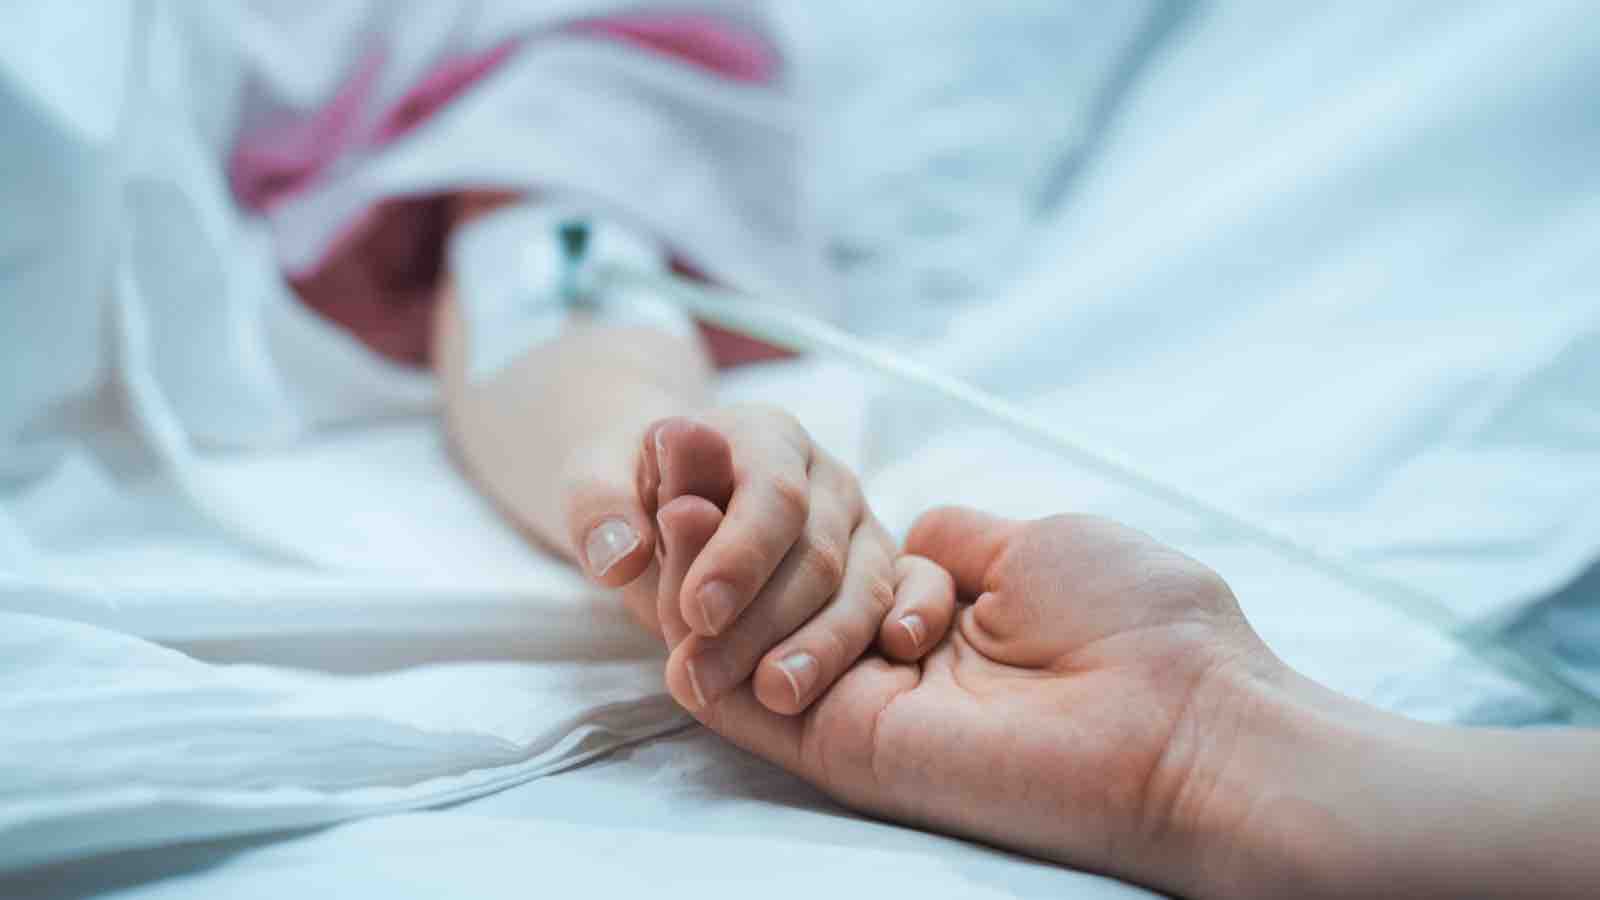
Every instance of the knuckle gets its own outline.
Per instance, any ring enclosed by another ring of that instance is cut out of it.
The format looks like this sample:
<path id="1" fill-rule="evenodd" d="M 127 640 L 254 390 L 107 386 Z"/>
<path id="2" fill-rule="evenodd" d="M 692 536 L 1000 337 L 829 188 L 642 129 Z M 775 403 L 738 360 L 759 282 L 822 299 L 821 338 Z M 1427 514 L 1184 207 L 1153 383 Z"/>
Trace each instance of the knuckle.
<path id="1" fill-rule="evenodd" d="M 727 561 L 731 576 L 737 579 L 755 577 L 753 573 L 771 571 L 781 559 L 781 553 L 775 555 L 756 541 L 730 543 L 721 544 L 720 549 Z"/>
<path id="2" fill-rule="evenodd" d="M 879 574 L 871 577 L 868 583 L 866 593 L 872 613 L 878 621 L 886 617 L 895 604 L 896 597 L 894 585 L 886 575 Z"/>
<path id="3" fill-rule="evenodd" d="M 1204 608 L 1232 602 L 1232 590 L 1224 578 L 1213 569 L 1185 556 L 1181 556 L 1172 564 L 1169 576 L 1172 592 L 1200 605 Z"/>
<path id="4" fill-rule="evenodd" d="M 852 522 L 859 522 L 870 517 L 866 507 L 865 496 L 858 479 L 846 466 L 830 460 L 823 464 L 822 469 L 828 473 L 831 491 Z"/>
<path id="5" fill-rule="evenodd" d="M 1198 590 L 1205 596 L 1230 603 L 1234 603 L 1234 595 L 1231 586 L 1220 573 L 1208 567 L 1201 565 L 1201 572 L 1196 575 Z"/>
<path id="6" fill-rule="evenodd" d="M 746 415 L 759 419 L 779 440 L 805 458 L 810 458 L 812 445 L 808 432 L 793 414 L 784 408 L 770 404 L 753 404 L 744 408 Z"/>
<path id="7" fill-rule="evenodd" d="M 820 668 L 825 672 L 836 672 L 845 668 L 852 660 L 851 649 L 845 638 L 833 629 L 822 629 L 816 636 L 811 652 L 815 654 Z"/>
<path id="8" fill-rule="evenodd" d="M 802 548 L 802 564 L 820 582 L 826 585 L 830 592 L 836 590 L 843 582 L 846 564 L 845 552 L 837 543 L 819 536 L 812 536 L 806 540 Z"/>
<path id="9" fill-rule="evenodd" d="M 810 500 L 808 485 L 804 479 L 788 475 L 781 474 L 773 476 L 771 483 L 771 491 L 782 513 L 798 521 L 804 521 L 809 512 Z"/>
<path id="10" fill-rule="evenodd" d="M 717 549 L 718 555 L 716 561 L 705 570 L 703 581 L 722 580 L 731 584 L 735 590 L 748 595 L 754 593 L 761 585 L 763 574 L 771 571 L 776 562 L 763 548 L 755 544 L 742 542 L 735 544 L 722 544 Z"/>

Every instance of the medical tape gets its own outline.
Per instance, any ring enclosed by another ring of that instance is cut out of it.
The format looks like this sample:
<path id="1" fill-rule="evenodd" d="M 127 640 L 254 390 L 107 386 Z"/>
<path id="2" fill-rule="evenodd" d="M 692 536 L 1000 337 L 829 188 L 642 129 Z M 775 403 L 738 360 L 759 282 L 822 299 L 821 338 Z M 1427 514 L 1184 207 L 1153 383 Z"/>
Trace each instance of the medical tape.
<path id="1" fill-rule="evenodd" d="M 450 240 L 450 260 L 467 337 L 467 372 L 470 382 L 486 381 L 538 346 L 553 341 L 576 320 L 587 319 L 613 325 L 639 325 L 685 336 L 694 334 L 693 324 L 683 313 L 651 291 L 593 290 L 584 273 L 567 265 L 566 227 L 573 221 L 583 221 L 583 254 L 594 263 L 625 266 L 634 271 L 667 273 L 667 259 L 657 244 L 622 225 L 561 203 L 531 201 L 513 204 L 477 218 L 455 230 Z"/>

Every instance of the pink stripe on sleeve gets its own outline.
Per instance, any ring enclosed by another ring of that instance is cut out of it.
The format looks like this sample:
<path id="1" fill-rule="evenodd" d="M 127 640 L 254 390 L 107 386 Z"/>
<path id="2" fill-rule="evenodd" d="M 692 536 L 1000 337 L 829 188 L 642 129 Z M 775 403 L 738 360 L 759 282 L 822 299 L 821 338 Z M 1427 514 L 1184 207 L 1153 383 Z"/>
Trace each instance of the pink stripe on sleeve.
<path id="1" fill-rule="evenodd" d="M 383 116 L 371 139 L 374 146 L 384 145 L 402 136 L 422 123 L 504 62 L 522 42 L 513 38 L 486 51 L 449 58 L 432 69 Z"/>
<path id="2" fill-rule="evenodd" d="M 517 36 L 484 51 L 449 57 L 424 74 L 369 130 L 363 127 L 387 56 L 381 47 L 366 53 L 329 102 L 300 119 L 243 134 L 235 144 L 228 163 L 228 180 L 240 204 L 259 212 L 308 187 L 338 159 L 358 147 L 378 149 L 415 129 L 507 60 L 525 41 Z M 757 34 L 711 15 L 692 13 L 635 13 L 577 22 L 566 32 L 601 36 L 673 58 L 742 83 L 769 83 L 779 75 L 782 56 Z"/>
<path id="3" fill-rule="evenodd" d="M 237 139 L 228 163 L 228 179 L 236 199 L 246 208 L 261 211 L 310 184 L 350 147 L 358 143 L 362 112 L 371 102 L 386 56 L 380 48 L 364 54 L 352 74 L 328 103 L 306 116 L 281 125 L 247 133 Z"/>
<path id="4" fill-rule="evenodd" d="M 235 145 L 227 172 L 240 204 L 274 218 L 273 209 L 296 194 L 310 192 L 335 166 L 358 166 L 362 155 L 381 153 L 386 146 L 417 130 L 533 41 L 575 35 L 615 42 L 710 72 L 731 82 L 770 84 L 780 75 L 781 56 L 755 32 L 709 14 L 635 14 L 579 21 L 553 32 L 513 35 L 490 48 L 444 55 L 390 104 L 377 95 L 386 55 L 381 49 L 366 54 L 327 104 L 287 122 L 263 122 L 259 131 L 246 130 Z M 390 360 L 418 366 L 426 361 L 432 305 L 443 265 L 450 196 L 391 198 L 363 211 L 338 213 L 344 220 L 320 248 L 316 262 L 290 278 L 294 289 L 309 306 Z M 745 358 L 771 349 L 739 346 L 714 338 L 720 357 Z"/>
<path id="5" fill-rule="evenodd" d="M 781 58 L 777 51 L 757 35 L 726 21 L 709 15 L 692 13 L 633 13 L 579 23 L 571 29 L 576 32 L 603 35 L 654 51 L 706 69 L 732 80 L 751 83 L 767 83 L 776 79 L 781 68 Z"/>

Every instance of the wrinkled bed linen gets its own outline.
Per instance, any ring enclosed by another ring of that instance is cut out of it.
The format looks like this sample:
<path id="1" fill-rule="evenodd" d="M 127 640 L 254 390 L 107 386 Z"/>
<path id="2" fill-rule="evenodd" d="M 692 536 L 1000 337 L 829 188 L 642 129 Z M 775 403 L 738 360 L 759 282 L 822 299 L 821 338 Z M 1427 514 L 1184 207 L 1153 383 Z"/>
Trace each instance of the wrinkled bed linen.
<path id="1" fill-rule="evenodd" d="M 0 573 L 0 732 L 0 871 L 114 850 L 289 828 L 459 801 L 571 767 L 620 746 L 680 728 L 689 720 L 662 692 L 663 650 L 630 622 L 615 596 L 595 591 L 566 566 L 529 548 L 457 473 L 434 421 L 422 419 L 331 434 L 276 453 L 201 454 L 207 489 L 250 512 L 249 533 L 320 566 L 288 566 L 218 532 L 216 514 L 199 516 L 170 477 L 119 477 L 94 456 L 68 453 L 50 476 L 7 498 L 5 521 L 31 544 L 29 556 Z M 755 369 L 724 385 L 729 401 L 763 399 L 796 409 L 814 435 L 847 461 L 859 461 L 865 410 L 861 383 L 839 369 L 809 366 Z"/>
<path id="2" fill-rule="evenodd" d="M 1037 261 L 1012 291 L 944 320 L 942 341 L 919 352 L 1188 486 L 1269 518 L 1357 563 L 1429 589 L 1490 630 L 1554 647 L 1581 679 L 1596 671 L 1587 636 L 1600 596 L 1575 578 L 1600 546 L 1597 314 L 1595 129 L 1574 104 L 1595 82 L 1600 46 L 1585 3 L 1470 9 L 1445 3 L 1306 11 L 1271 5 L 1197 7 L 1134 88 L 1060 211 L 1038 236 Z M 411 777 L 433 765 L 472 770 L 433 779 L 434 803 L 478 772 L 467 755 L 528 777 L 583 752 L 543 740 L 585 705 L 514 723 L 483 706 L 484 721 L 464 723 L 414 700 L 439 690 L 536 704 L 560 683 L 519 670 L 516 655 L 552 652 L 536 630 L 566 621 L 589 659 L 551 661 L 614 712 L 605 687 L 644 659 L 614 607 L 586 605 L 570 574 L 530 564 L 506 532 L 468 526 L 486 514 L 465 490 L 451 501 L 438 434 L 413 422 L 337 435 L 295 453 L 194 457 L 198 480 L 233 513 L 253 508 L 250 545 L 210 528 L 171 481 L 140 469 L 139 454 L 98 433 L 90 455 L 61 454 L 47 476 L 7 491 L 0 550 L 16 569 L 48 573 L 53 592 L 0 584 L 7 622 L 38 630 L 37 654 L 63 685 L 96 685 L 109 657 L 126 658 L 156 686 L 224 702 L 223 719 L 304 724 L 303 748 L 369 740 Z M 393 894 L 423 896 L 462 866 L 488 892 L 527 876 L 532 857 L 520 834 L 583 847 L 662 845 L 709 853 L 725 834 L 760 825 L 782 840 L 738 844 L 750 863 L 815 890 L 827 872 L 868 879 L 949 860 L 1006 895 L 1055 896 L 1081 876 L 849 817 L 809 820 L 818 795 L 766 766 L 733 763 L 705 736 L 662 741 L 556 778 L 531 780 L 440 814 L 407 816 L 231 851 L 144 887 L 151 897 L 282 891 L 298 867 L 353 887 L 378 854 L 404 857 Z M 1378 604 L 903 392 L 849 380 L 800 395 L 871 397 L 834 417 L 857 423 L 835 446 L 859 446 L 875 509 L 896 530 L 931 503 L 965 501 L 1019 515 L 1085 509 L 1129 521 L 1224 571 L 1268 643 L 1290 663 L 1348 693 L 1427 719 L 1509 724 L 1559 721 L 1559 711 Z M 77 743 L 100 803 L 15 821 L 0 843 L 7 867 L 25 862 L 12 835 L 34 826 L 57 858 L 130 844 L 143 815 L 151 844 L 208 833 L 192 829 L 241 805 L 236 794 L 180 810 L 144 794 L 139 816 L 112 820 L 111 770 L 138 772 L 136 752 Z M 302 476 L 338 504 L 397 479 L 424 501 L 421 514 L 400 503 L 298 524 L 273 501 Z M 66 735 L 104 694 L 63 689 L 61 706 L 11 697 L 5 714 Z M 905 855 L 827 856 L 820 873 L 782 862 L 834 833 Z M 294 572 L 250 548 L 265 543 L 348 568 L 353 588 Z M 473 539 L 429 538 L 459 569 L 422 553 L 388 554 L 366 532 L 415 548 L 412 515 Z M 448 850 L 453 818 L 508 836 Z M 365 798 L 371 813 L 408 787 L 346 785 L 329 792 Z M 638 733 L 629 717 L 596 725 L 590 740 L 615 745 Z M 122 719 L 104 727 L 170 749 L 167 738 Z M 437 868 L 406 852 L 420 841 L 447 843 Z M 29 771 L 76 777 L 78 769 L 32 755 Z M 78 519 L 58 499 L 82 490 L 94 516 Z M 175 582 L 139 584 L 138 572 L 156 565 Z M 283 774 L 266 758 L 233 771 Z M 385 408 L 402 413 L 426 402 L 407 395 Z M 969 895 L 974 885 L 953 878 L 946 893 Z M 274 809 L 248 827 L 275 828 Z M 325 820 L 352 809 L 320 805 Z M 294 665 L 346 673 L 304 675 Z"/>

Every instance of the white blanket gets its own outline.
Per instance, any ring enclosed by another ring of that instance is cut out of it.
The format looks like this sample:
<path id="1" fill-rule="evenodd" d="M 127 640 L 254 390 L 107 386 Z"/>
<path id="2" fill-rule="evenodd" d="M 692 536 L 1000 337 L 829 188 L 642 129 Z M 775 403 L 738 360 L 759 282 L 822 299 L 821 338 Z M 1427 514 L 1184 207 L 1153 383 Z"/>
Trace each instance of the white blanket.
<path id="1" fill-rule="evenodd" d="M 115 849 L 315 824 L 467 799 L 575 765 L 621 745 L 683 727 L 689 720 L 662 692 L 663 650 L 630 622 L 616 598 L 594 590 L 563 564 L 529 548 L 458 474 L 432 419 L 340 433 L 275 454 L 207 454 L 197 458 L 208 494 L 229 501 L 209 519 L 195 515 L 174 478 L 115 479 L 81 455 L 72 455 L 8 506 L 34 548 L 27 570 L 0 573 L 0 722 L 8 739 L 0 747 L 0 870 Z M 777 401 L 799 412 L 814 435 L 847 461 L 859 461 L 863 410 L 858 383 L 840 370 L 808 366 L 751 372 L 725 385 L 725 397 Z M 284 552 L 318 561 L 320 571 L 264 559 L 228 536 L 227 509 L 250 511 L 235 529 Z"/>
<path id="2" fill-rule="evenodd" d="M 1034 267 L 1010 292 L 948 320 L 945 339 L 919 351 L 1192 487 L 1279 522 L 1350 561 L 1426 588 L 1486 624 L 1517 614 L 1578 573 L 1600 548 L 1600 255 L 1600 144 L 1582 101 L 1599 77 L 1600 39 L 1585 3 L 1464 9 L 1444 3 L 1308 11 L 1271 4 L 1196 8 L 1157 54 L 1039 238 Z M 653 650 L 631 640 L 620 613 L 517 543 L 452 474 L 436 434 L 419 420 L 333 433 L 282 453 L 194 457 L 189 483 L 145 469 L 114 428 L 90 428 L 95 454 L 65 454 L 44 476 L 7 484 L 0 550 L 20 574 L 0 582 L 5 621 L 0 730 L 25 737 L 0 745 L 0 870 L 102 850 L 441 804 L 556 770 L 683 721 L 659 699 Z M 377 859 L 396 860 L 382 895 L 520 891 L 547 869 L 559 885 L 675 890 L 744 889 L 769 872 L 766 894 L 913 884 L 932 893 L 1049 896 L 1123 889 L 983 849 L 844 817 L 805 787 L 696 733 L 439 812 L 385 819 L 276 843 L 216 845 L 41 871 L 26 887 L 138 885 L 147 896 L 281 895 L 297 874 L 359 894 Z M 790 382 L 747 385 L 769 399 L 858 398 L 801 415 L 863 468 L 876 509 L 897 529 L 930 504 L 962 500 L 1017 514 L 1097 510 L 1151 531 L 1223 571 L 1271 645 L 1293 665 L 1356 695 L 1434 719 L 1542 721 L 1552 710 L 1389 609 L 924 402 L 835 372 L 822 392 L 803 369 Z M 261 555 L 260 548 L 309 557 L 337 575 L 313 575 Z M 1594 603 L 1567 599 L 1562 615 L 1592 622 Z M 610 847 L 638 865 L 595 873 Z M 212 506 L 204 519 L 187 497 L 198 484 Z M 286 507 L 287 486 L 325 506 Z M 115 411 L 77 409 L 89 423 Z"/>

